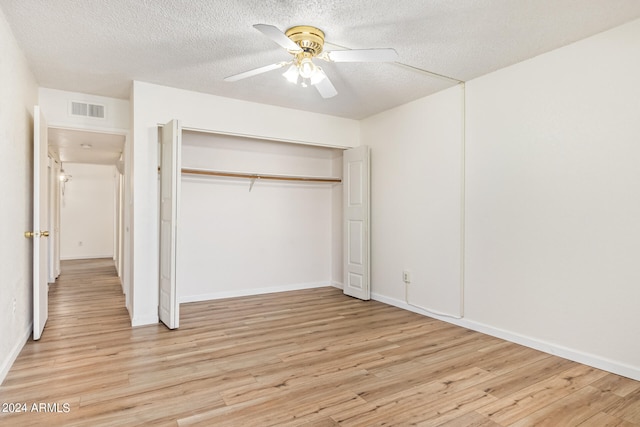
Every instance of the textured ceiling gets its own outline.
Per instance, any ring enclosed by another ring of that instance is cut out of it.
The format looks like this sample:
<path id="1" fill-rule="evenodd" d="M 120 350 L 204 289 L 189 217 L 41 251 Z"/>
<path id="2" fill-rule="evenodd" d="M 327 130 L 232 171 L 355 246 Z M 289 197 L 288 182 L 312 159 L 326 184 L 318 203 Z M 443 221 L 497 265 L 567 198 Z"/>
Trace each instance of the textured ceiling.
<path id="1" fill-rule="evenodd" d="M 400 63 L 465 81 L 589 36 L 640 17 L 640 0 L 401 0 L 393 2 L 378 0 L 245 0 L 191 0 L 0 0 L 0 5 L 41 86 L 125 99 L 129 97 L 131 80 L 138 80 L 228 97 L 359 119 L 438 91 L 456 83 L 395 64 L 325 64 L 324 69 L 339 92 L 335 98 L 322 99 L 314 89 L 295 86 L 285 81 L 279 70 L 233 83 L 223 82 L 224 77 L 250 69 L 289 59 L 288 53 L 252 27 L 256 23 L 272 24 L 283 30 L 295 25 L 314 25 L 325 31 L 327 42 L 347 48 L 393 47 L 398 51 Z"/>
<path id="2" fill-rule="evenodd" d="M 124 147 L 125 139 L 124 135 L 109 134 L 75 130 L 53 128 L 49 128 L 48 132 L 49 146 L 49 151 L 53 153 L 53 157 L 58 159 L 63 163 L 83 163 L 106 164 L 117 164 Z"/>

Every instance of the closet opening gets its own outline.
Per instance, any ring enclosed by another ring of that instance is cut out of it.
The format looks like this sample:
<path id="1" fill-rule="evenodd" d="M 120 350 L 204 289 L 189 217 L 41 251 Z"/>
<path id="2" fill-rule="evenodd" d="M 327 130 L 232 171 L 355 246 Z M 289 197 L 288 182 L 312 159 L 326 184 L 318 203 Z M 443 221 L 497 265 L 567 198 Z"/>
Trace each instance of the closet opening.
<path id="1" fill-rule="evenodd" d="M 180 302 L 186 302 L 331 285 L 342 286 L 342 149 L 184 131 L 182 143 L 182 166 L 188 173 L 182 173 L 178 249 L 178 287 Z M 221 172 L 229 175 L 194 175 L 193 170 Z"/>
<path id="2" fill-rule="evenodd" d="M 182 303 L 327 286 L 344 288 L 344 221 L 343 190 L 344 148 L 310 145 L 190 130 L 179 130 L 179 150 L 170 153 L 169 145 L 160 147 L 160 309 L 160 317 L 171 312 L 171 298 L 175 297 L 176 309 Z M 172 227 L 168 226 L 169 200 L 174 198 L 178 219 L 175 228 L 175 254 L 162 248 L 170 239 Z M 177 179 L 174 190 L 162 195 L 162 168 L 170 168 L 173 163 Z M 175 280 L 175 296 L 168 286 L 172 273 Z M 166 124 L 161 131 L 162 139 L 168 131 Z M 178 327 L 179 317 L 169 322 Z M 174 159 L 166 164 L 162 163 L 170 156 Z M 175 271 L 170 272 L 173 259 Z"/>

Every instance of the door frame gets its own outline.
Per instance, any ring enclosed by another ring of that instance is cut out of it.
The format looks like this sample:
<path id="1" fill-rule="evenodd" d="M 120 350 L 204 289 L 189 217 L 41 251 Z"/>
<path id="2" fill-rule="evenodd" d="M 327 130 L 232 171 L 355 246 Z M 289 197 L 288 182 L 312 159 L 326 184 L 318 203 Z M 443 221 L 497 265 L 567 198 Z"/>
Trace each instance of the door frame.
<path id="1" fill-rule="evenodd" d="M 132 217 L 131 176 L 131 161 L 127 159 L 131 143 L 130 131 L 118 128 L 108 128 L 54 123 L 48 123 L 48 129 L 58 129 L 71 131 L 88 132 L 99 134 L 105 134 L 118 135 L 124 137 L 125 141 L 120 162 L 122 163 L 121 167 L 114 165 L 119 173 L 119 179 L 120 185 L 116 185 L 116 198 L 113 203 L 117 210 L 114 214 L 114 259 L 121 284 L 122 290 L 125 296 L 125 305 L 131 316 L 132 304 L 132 271 L 130 234 Z M 61 273 L 59 262 L 61 231 L 58 228 L 58 274 Z M 58 222 L 63 201 L 60 197 L 57 206 Z M 61 186 L 57 182 L 58 194 Z M 60 162 L 60 159 L 53 159 Z M 122 194 L 117 193 L 122 190 Z"/>

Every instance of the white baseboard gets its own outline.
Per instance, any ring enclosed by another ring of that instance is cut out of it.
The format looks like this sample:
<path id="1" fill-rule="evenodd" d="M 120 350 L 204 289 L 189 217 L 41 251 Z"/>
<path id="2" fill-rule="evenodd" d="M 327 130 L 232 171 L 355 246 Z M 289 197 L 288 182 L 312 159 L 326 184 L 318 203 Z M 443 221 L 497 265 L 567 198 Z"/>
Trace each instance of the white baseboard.
<path id="1" fill-rule="evenodd" d="M 198 302 L 203 301 L 220 299 L 255 295 L 282 292 L 331 286 L 328 282 L 313 282 L 311 283 L 306 283 L 281 286 L 258 288 L 241 289 L 203 294 L 183 296 L 179 297 L 180 303 Z"/>
<path id="2" fill-rule="evenodd" d="M 13 364 L 31 335 L 33 328 L 33 324 L 34 323 L 30 322 L 26 330 L 11 350 L 7 357 L 2 363 L 0 370 L 0 384 L 2 384 Z"/>
<path id="3" fill-rule="evenodd" d="M 94 259 L 101 259 L 108 258 L 113 259 L 115 255 L 111 254 L 107 254 L 109 255 L 85 255 L 79 256 L 62 256 L 61 255 L 60 260 L 75 260 Z"/>
<path id="4" fill-rule="evenodd" d="M 410 305 L 403 301 L 378 294 L 372 293 L 371 298 L 377 301 L 459 326 L 499 338 L 553 355 L 620 375 L 629 378 L 640 381 L 640 368 L 612 360 L 541 340 L 494 327 L 488 325 L 463 318 L 459 319 L 434 314 Z"/>
<path id="5" fill-rule="evenodd" d="M 332 286 L 339 289 L 344 289 L 344 286 L 342 282 L 331 281 L 331 286 Z"/>
<path id="6" fill-rule="evenodd" d="M 135 317 L 135 316 L 131 318 L 131 326 L 134 327 L 150 325 L 159 323 L 159 317 L 156 315 L 150 315 L 148 316 L 141 316 Z"/>

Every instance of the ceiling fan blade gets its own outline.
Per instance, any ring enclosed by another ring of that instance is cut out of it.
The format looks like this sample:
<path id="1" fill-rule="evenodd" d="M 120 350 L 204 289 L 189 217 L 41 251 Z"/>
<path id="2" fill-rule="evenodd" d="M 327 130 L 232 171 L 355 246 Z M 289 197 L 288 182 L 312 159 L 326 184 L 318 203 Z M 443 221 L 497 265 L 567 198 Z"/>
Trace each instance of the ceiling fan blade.
<path id="1" fill-rule="evenodd" d="M 302 50 L 300 47 L 275 26 L 264 24 L 256 24 L 252 26 L 276 43 L 282 47 L 290 51 L 298 52 Z"/>
<path id="2" fill-rule="evenodd" d="M 399 57 L 395 49 L 389 48 L 380 48 L 378 49 L 359 49 L 347 50 L 329 51 L 326 55 L 329 61 L 334 62 L 393 62 Z"/>
<path id="3" fill-rule="evenodd" d="M 320 94 L 324 98 L 329 98 L 333 97 L 337 95 L 337 91 L 331 82 L 322 69 L 318 68 L 316 72 L 319 76 L 314 77 L 315 83 L 312 83 L 316 88 Z"/>
<path id="4" fill-rule="evenodd" d="M 265 66 L 250 70 L 224 78 L 224 81 L 229 82 L 233 82 L 250 77 L 267 72 L 273 70 L 281 68 L 290 63 L 288 62 L 282 62 L 278 63 Z"/>

